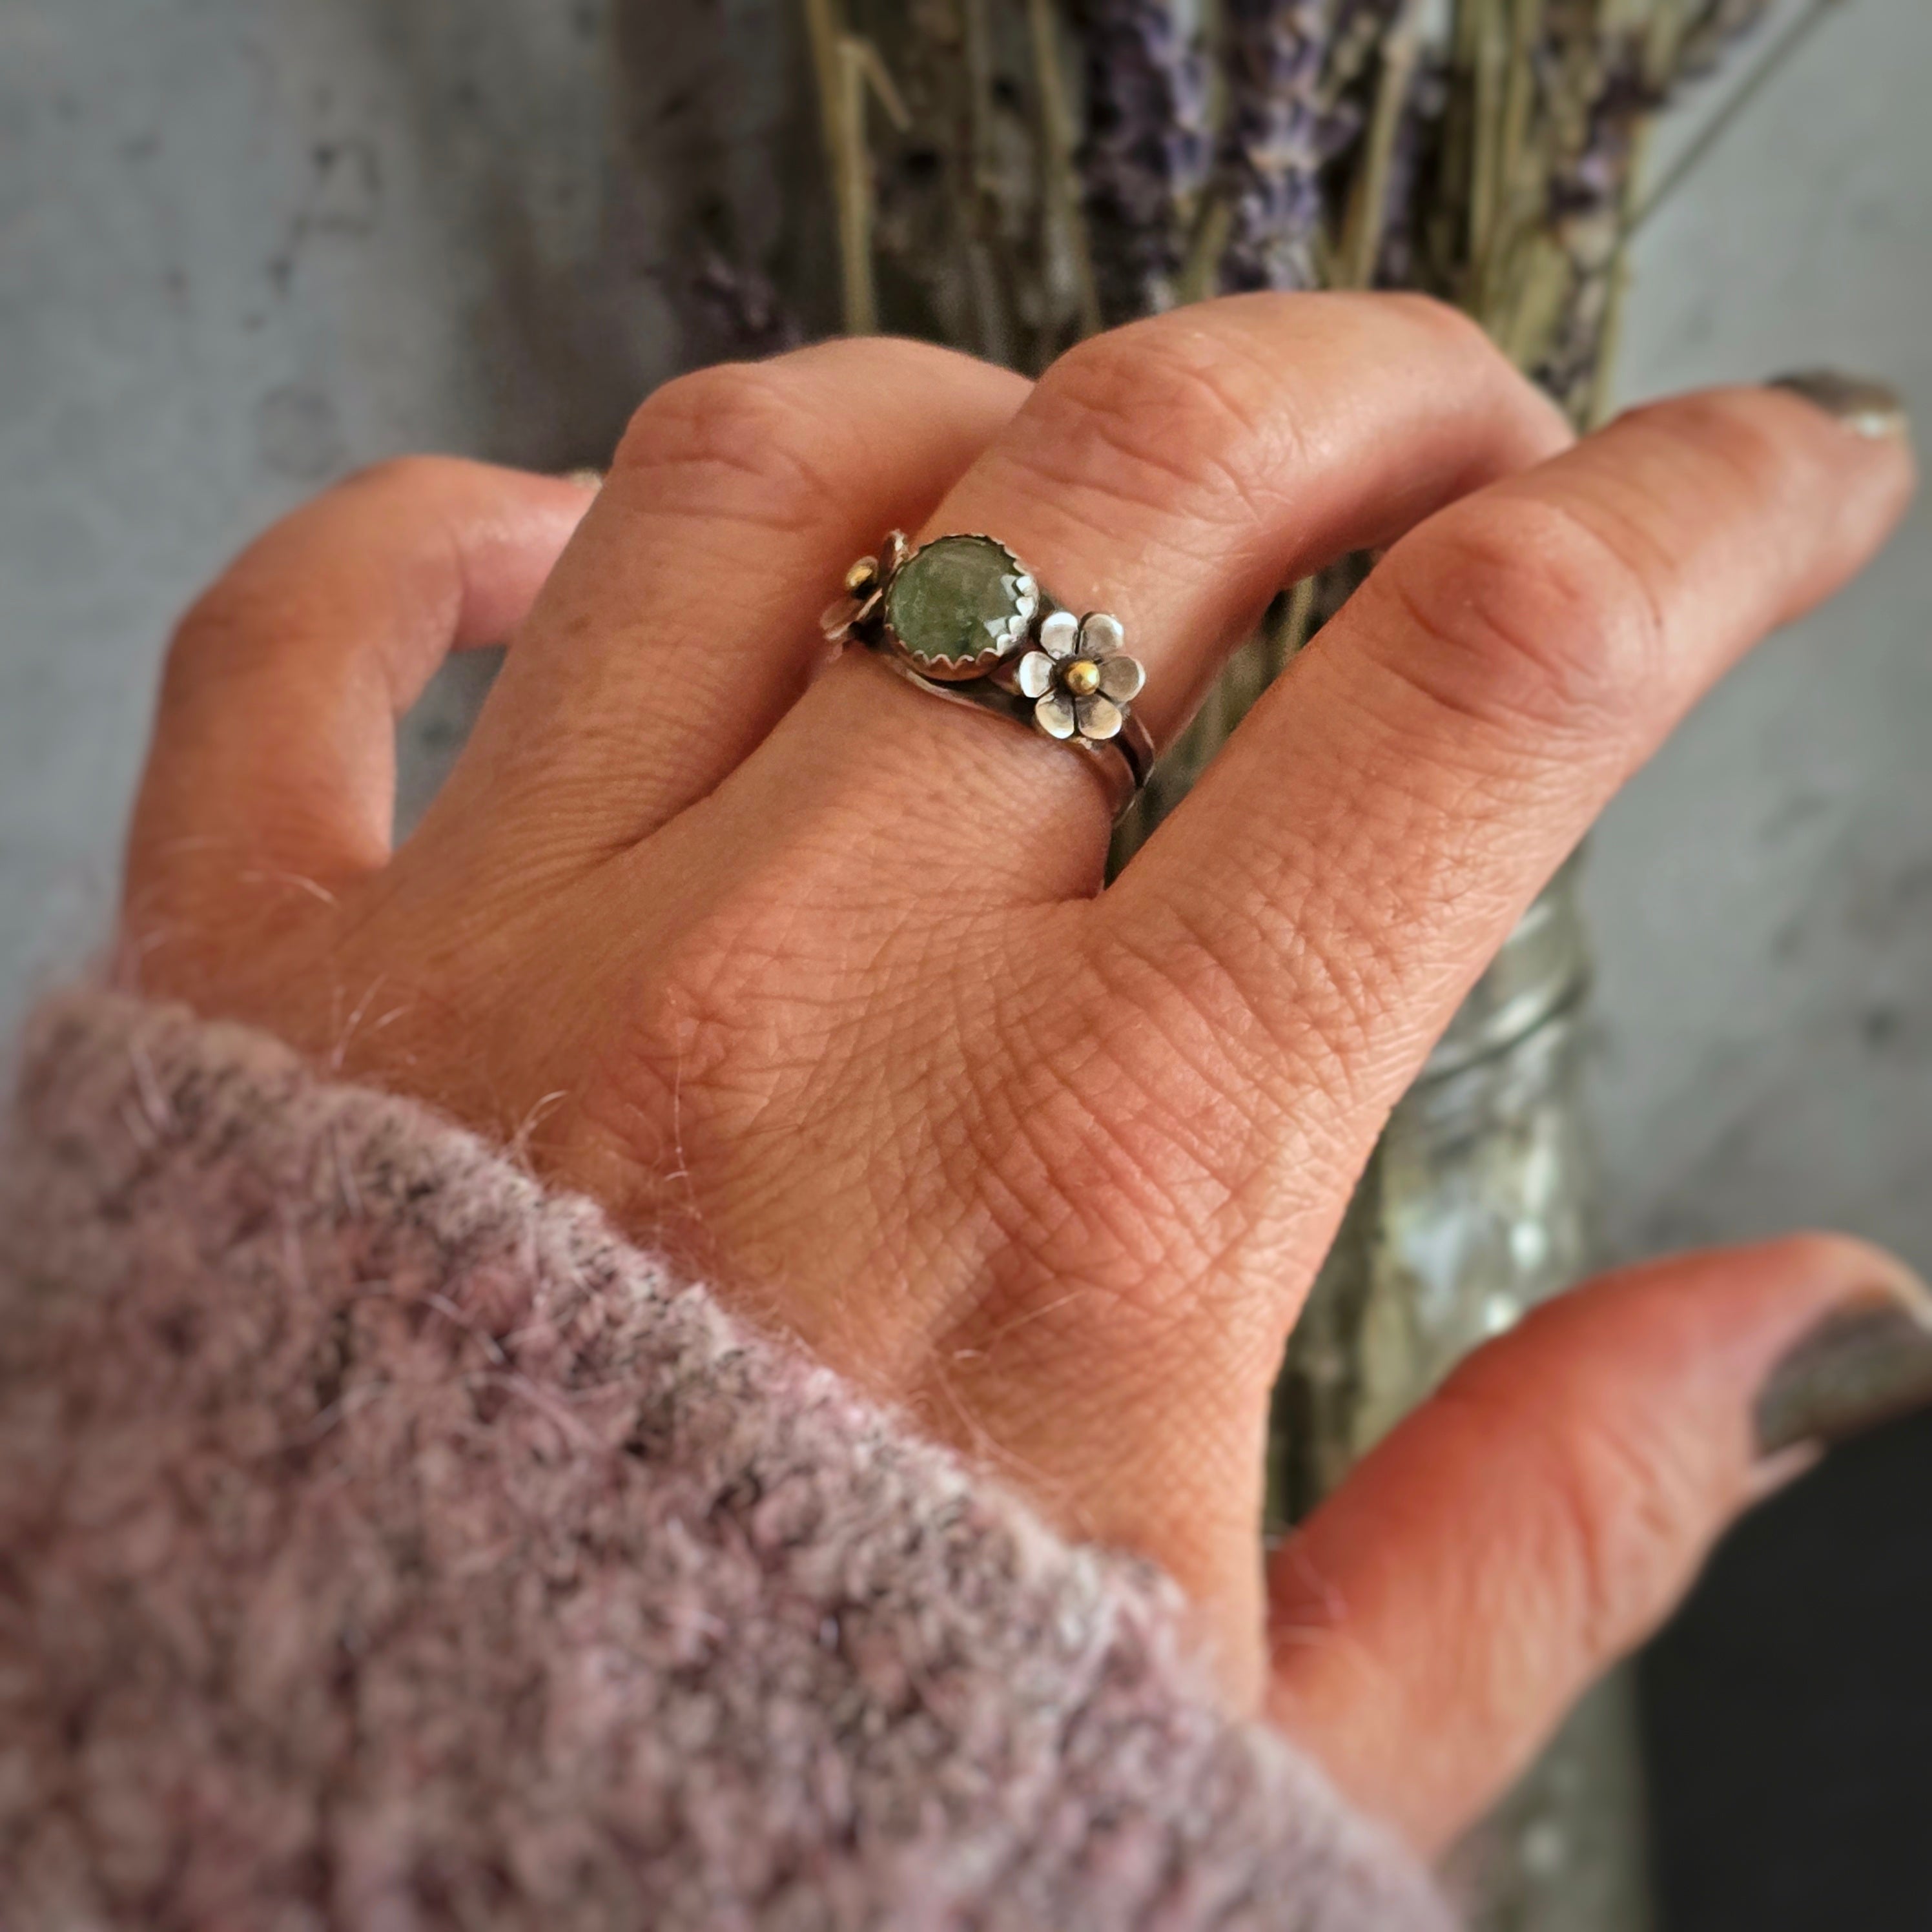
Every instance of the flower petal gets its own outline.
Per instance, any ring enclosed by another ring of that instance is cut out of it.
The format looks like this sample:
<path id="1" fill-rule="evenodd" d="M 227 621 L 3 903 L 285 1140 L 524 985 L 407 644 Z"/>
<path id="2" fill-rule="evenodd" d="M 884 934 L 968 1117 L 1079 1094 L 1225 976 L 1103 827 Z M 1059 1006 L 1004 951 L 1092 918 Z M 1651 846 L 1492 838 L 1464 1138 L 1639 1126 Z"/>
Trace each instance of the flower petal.
<path id="1" fill-rule="evenodd" d="M 1111 740 L 1120 732 L 1124 721 L 1122 712 L 1109 698 L 1096 694 L 1075 700 L 1074 708 L 1078 728 L 1081 736 L 1093 740 Z"/>
<path id="2" fill-rule="evenodd" d="M 1019 661 L 1016 679 L 1018 689 L 1027 698 L 1041 699 L 1052 688 L 1054 678 L 1054 662 L 1042 651 L 1028 652 Z"/>
<path id="3" fill-rule="evenodd" d="M 1061 661 L 1072 655 L 1078 643 L 1081 628 L 1079 621 L 1071 612 L 1057 610 L 1048 614 L 1040 622 L 1038 631 L 1039 644 L 1051 658 Z"/>
<path id="4" fill-rule="evenodd" d="M 1124 630 L 1119 619 L 1110 613 L 1102 611 L 1089 614 L 1080 623 L 1079 642 L 1084 654 L 1103 659 L 1119 652 L 1124 646 Z"/>
<path id="5" fill-rule="evenodd" d="M 1073 737 L 1078 728 L 1073 704 L 1059 692 L 1054 690 L 1042 697 L 1035 706 L 1034 716 L 1040 728 L 1056 740 L 1066 740 Z"/>
<path id="6" fill-rule="evenodd" d="M 860 600 L 848 594 L 827 608 L 820 620 L 821 632 L 830 642 L 842 644 L 847 640 L 861 607 Z"/>
<path id="7" fill-rule="evenodd" d="M 1144 683 L 1144 669 L 1137 660 L 1122 652 L 1106 659 L 1100 664 L 1099 691 L 1106 696 L 1119 704 L 1130 701 L 1139 694 Z"/>

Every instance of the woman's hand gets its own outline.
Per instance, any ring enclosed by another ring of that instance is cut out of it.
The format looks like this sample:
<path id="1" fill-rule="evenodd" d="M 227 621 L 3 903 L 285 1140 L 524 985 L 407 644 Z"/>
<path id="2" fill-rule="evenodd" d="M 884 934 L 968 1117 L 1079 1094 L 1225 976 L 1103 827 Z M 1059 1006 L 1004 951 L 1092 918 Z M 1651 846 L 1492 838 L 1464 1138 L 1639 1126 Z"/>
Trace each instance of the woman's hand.
<path id="1" fill-rule="evenodd" d="M 848 341 L 672 382 L 638 412 L 603 491 L 452 462 L 404 463 L 352 481 L 268 533 L 190 614 L 175 647 L 132 840 L 125 925 L 144 986 L 272 1029 L 348 1072 L 424 1096 L 601 1198 L 622 1223 L 1017 1484 L 1070 1532 L 1142 1550 L 1175 1574 L 1210 1620 L 1232 1696 L 1288 1721 L 1360 1797 L 1432 1845 L 1508 1777 L 1579 1684 L 1665 1610 L 1717 1528 L 1767 1479 L 1753 1450 L 1753 1393 L 1794 1338 L 1853 1292 L 1898 1292 L 1894 1264 L 1822 1238 L 1658 1269 L 1567 1299 L 1480 1356 L 1382 1448 L 1264 1576 L 1257 1528 L 1267 1400 L 1287 1335 L 1383 1120 L 1483 965 L 1614 790 L 1730 662 L 1854 572 L 1898 518 L 1912 482 L 1903 438 L 1858 435 L 1790 394 L 1732 389 L 1639 411 L 1580 445 L 1466 321 L 1411 298 L 1253 296 L 1193 308 L 1085 344 L 1035 385 L 934 348 Z M 1070 606 L 1118 611 L 1150 676 L 1139 715 L 1167 742 L 1274 591 L 1352 549 L 1392 545 L 1362 591 L 1258 706 L 1190 798 L 1104 892 L 1108 806 L 1085 761 L 1013 727 L 932 701 L 862 652 L 827 663 L 814 622 L 848 563 L 891 527 L 996 533 Z M 415 837 L 392 854 L 394 726 L 448 647 L 514 635 L 508 662 L 457 771 Z"/>

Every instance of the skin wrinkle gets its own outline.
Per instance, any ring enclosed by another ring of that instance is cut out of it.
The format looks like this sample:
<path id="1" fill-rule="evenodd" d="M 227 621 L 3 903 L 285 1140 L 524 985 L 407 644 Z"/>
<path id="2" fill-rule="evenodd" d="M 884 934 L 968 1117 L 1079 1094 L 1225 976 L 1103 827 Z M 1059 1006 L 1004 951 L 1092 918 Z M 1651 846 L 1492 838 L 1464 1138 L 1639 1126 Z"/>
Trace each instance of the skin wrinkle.
<path id="1" fill-rule="evenodd" d="M 1530 517 L 1514 507 L 1491 513 L 1486 532 L 1436 532 L 1392 550 L 1379 569 L 1379 596 L 1396 607 L 1397 622 L 1364 628 L 1366 640 L 1389 643 L 1372 658 L 1378 674 L 1404 686 L 1448 717 L 1453 735 L 1478 730 L 1513 767 L 1601 758 L 1607 742 L 1626 760 L 1642 686 L 1625 669 L 1659 662 L 1664 634 L 1652 629 L 1634 639 L 1627 626 L 1652 624 L 1656 607 L 1628 593 L 1626 562 L 1575 517 L 1545 502 Z M 1555 561 L 1545 538 L 1560 532 Z M 1603 580 L 1603 564 L 1611 565 L 1615 580 Z"/>
<path id="2" fill-rule="evenodd" d="M 825 656 L 814 620 L 838 572 L 884 529 L 934 501 L 1027 394 L 1024 381 L 958 356 L 899 344 L 830 344 L 735 374 L 806 419 L 789 438 L 804 443 L 812 472 L 838 477 L 838 489 L 805 492 L 814 516 L 795 538 L 766 536 L 722 573 L 734 587 L 726 640 L 713 626 L 680 628 L 692 574 L 683 534 L 660 530 L 649 502 L 607 492 L 536 614 L 540 649 L 508 667 L 493 708 L 514 725 L 499 729 L 486 707 L 476 763 L 508 760 L 530 769 L 536 789 L 576 788 L 580 817 L 634 844 L 724 782 L 783 716 Z M 558 652 L 554 634 L 590 612 L 596 620 L 578 649 Z M 608 719 L 636 717 L 641 709 L 658 721 L 655 733 L 612 732 Z M 765 514 L 755 474 L 723 494 Z M 849 394 L 860 364 L 868 365 L 863 408 L 852 407 Z M 613 602 L 662 620 L 611 621 Z"/>
<path id="3" fill-rule="evenodd" d="M 838 500 L 842 482 L 820 469 L 815 459 L 824 442 L 825 422 L 793 388 L 773 382 L 758 364 L 722 364 L 692 371 L 664 384 L 637 411 L 613 458 L 613 476 L 622 491 L 636 482 L 653 516 L 701 522 L 707 530 L 744 528 L 795 536 L 814 533 L 825 502 Z M 700 486 L 703 478 L 722 472 L 733 486 L 712 496 Z"/>
<path id="4" fill-rule="evenodd" d="M 1012 466 L 1021 502 L 1038 499 L 1078 518 L 1082 548 L 1118 531 L 1123 506 L 1151 512 L 1148 526 L 1195 566 L 1224 556 L 1231 532 L 1252 538 L 1278 515 L 1281 488 L 1306 465 L 1304 436 L 1276 395 L 1272 410 L 1260 412 L 1222 387 L 1213 369 L 1100 338 L 1095 346 L 1072 353 L 1042 382 L 1028 407 L 1024 457 Z M 1191 506 L 1188 525 L 1178 528 L 1169 512 L 1178 494 Z M 1074 511 L 1068 500 L 1092 497 L 1091 513 Z M 1144 477 L 1145 490 L 1127 487 Z"/>
<path id="5" fill-rule="evenodd" d="M 1055 1080 L 1040 1096 L 1016 1106 L 1013 1133 L 982 1169 L 979 1189 L 1004 1239 L 982 1264 L 1001 1306 L 1022 1300 L 1040 1280 L 1084 1280 L 1105 1291 L 1114 1305 L 1193 1300 L 1202 1260 L 1195 1214 L 1186 1211 L 1204 1190 L 1217 1212 L 1222 1198 L 1217 1178 L 1188 1161 L 1162 1161 L 1154 1153 L 1156 1142 L 1172 1147 L 1172 1138 L 1148 1122 L 1111 1118 L 1079 1088 Z"/>
<path id="6" fill-rule="evenodd" d="M 1217 1237 L 1203 1236 L 1188 1260 L 1193 1276 L 1204 1283 L 1237 1280 L 1232 1259 L 1243 1248 L 1275 1256 L 1294 1254 L 1303 1245 L 1293 1232 L 1308 1214 L 1305 1179 L 1310 1150 L 1296 1130 L 1292 1053 L 1251 1059 L 1244 1068 L 1235 1049 L 1263 1022 L 1250 1007 L 1232 1024 L 1202 1010 L 1175 986 L 1154 957 L 1136 950 L 1131 922 L 1113 928 L 1114 945 L 1094 949 L 1092 971 L 1110 988 L 1106 1004 L 1125 1016 L 1094 1042 L 1109 1066 L 1141 1096 L 1142 1123 L 1168 1122 L 1166 1132 L 1203 1174 L 1214 1176 L 1214 1211 L 1196 1214 L 1204 1230 L 1229 1223 Z M 1139 1042 L 1150 1034 L 1162 1042 L 1168 1058 L 1166 1068 L 1142 1070 L 1142 1055 L 1124 1050 L 1118 1042 Z M 1122 980 L 1118 968 L 1130 961 L 1155 984 L 1150 995 Z M 1245 1204 L 1248 1195 L 1272 1192 L 1277 1204 L 1268 1215 Z M 1175 1085 L 1175 1069 L 1185 1069 L 1196 1096 L 1191 1104 Z M 1270 1299 L 1298 1306 L 1301 1296 L 1289 1285 Z M 1302 1174 L 1305 1185 L 1283 1188 L 1280 1184 L 1286 1170 Z M 1184 1132 L 1190 1122 L 1212 1123 L 1197 1136 Z M 1304 1270 L 1298 1256 L 1288 1274 L 1291 1285 Z M 1228 1121 L 1240 1123 L 1238 1136 L 1228 1131 Z"/>
<path id="7" fill-rule="evenodd" d="M 1298 854 L 1289 834 L 1282 838 L 1279 875 L 1253 879 L 1240 902 L 1243 920 L 1226 922 L 1228 935 L 1254 949 L 1256 962 L 1250 981 L 1263 988 L 1282 963 L 1304 957 L 1306 932 L 1333 928 L 1355 934 L 1360 956 L 1369 962 L 1406 957 L 1418 968 L 1431 968 L 1431 942 L 1453 909 L 1468 929 L 1505 932 L 1534 892 L 1482 893 L 1480 873 L 1468 861 L 1510 836 L 1522 808 L 1520 777 L 1502 775 L 1494 758 L 1472 756 L 1465 778 L 1425 728 L 1402 726 L 1415 752 L 1384 759 L 1371 774 L 1375 807 L 1352 820 L 1348 849 L 1313 844 Z M 1358 1036 L 1339 1043 L 1342 1064 L 1423 1052 L 1432 1030 L 1430 1010 L 1414 1002 L 1424 976 L 1412 972 L 1410 987 L 1399 989 L 1384 972 L 1379 996 L 1365 978 L 1354 1006 L 1366 1006 Z M 1441 962 L 1451 968 L 1455 998 L 1465 991 L 1480 950 L 1470 946 L 1462 960 Z M 1314 883 L 1325 876 L 1349 882 L 1349 892 L 1316 895 Z M 1196 924 L 1194 944 L 1210 950 L 1226 941 Z M 1436 828 L 1443 824 L 1462 835 L 1456 848 L 1443 849 Z M 1330 648 L 1347 649 L 1352 639 L 1339 630 Z M 1366 608 L 1357 605 L 1360 622 L 1375 621 Z M 1282 1040 L 1278 1050 L 1292 1054 L 1293 1042 Z M 1292 706 L 1298 694 L 1289 690 L 1282 700 Z"/>
<path id="8" fill-rule="evenodd" d="M 1306 498 L 1310 478 L 1334 467 L 1342 456 L 1330 401 L 1322 412 L 1295 409 L 1282 392 L 1282 371 L 1270 368 L 1264 394 L 1250 406 L 1232 400 L 1216 381 L 1214 370 L 1110 345 L 1104 352 L 1117 364 L 1094 399 L 1074 388 L 1070 424 L 1053 421 L 1068 403 L 1061 374 L 1073 357 L 1045 380 L 1015 428 L 1027 432 L 1012 455 L 997 448 L 991 460 L 1010 468 L 1004 493 L 1030 505 L 1032 518 L 1060 517 L 1070 495 L 1096 494 L 1094 512 L 1079 514 L 1072 550 L 1082 554 L 1097 532 L 1113 542 L 1122 502 L 1170 511 L 1177 486 L 1187 497 L 1191 523 L 1183 527 L 1170 514 L 1155 520 L 1158 541 L 1183 545 L 1168 555 L 1166 568 L 1184 566 L 1190 580 L 1210 567 L 1217 579 L 1249 575 L 1256 579 L 1244 593 L 1258 608 L 1286 575 L 1328 560 L 1307 554 L 1285 564 L 1274 532 Z M 1232 422 L 1233 437 L 1219 434 L 1219 422 L 1182 434 L 1150 429 L 1150 419 L 1163 420 L 1144 394 L 1150 380 L 1179 374 L 1204 387 L 1214 401 L 1210 415 Z M 1165 491 L 1145 496 L 1123 494 L 1118 463 L 1103 464 L 1100 480 L 1090 479 L 1077 454 L 1096 436 L 1109 455 L 1124 458 L 1135 471 L 1151 465 Z M 1411 484 L 1418 505 L 1442 492 L 1441 481 Z M 1246 531 L 1246 569 L 1229 551 L 1232 531 Z M 1213 503 L 1226 500 L 1240 505 L 1234 518 L 1212 515 Z M 991 498 L 1003 494 L 995 476 L 975 487 Z M 1230 622 L 1228 634 L 1245 634 L 1252 622 Z M 1486 458 L 1475 474 L 1486 481 L 1494 461 Z M 1167 454 L 1172 446 L 1194 452 L 1187 460 Z M 1328 429 L 1323 446 L 1312 440 L 1316 424 Z M 1496 367 L 1493 350 L 1485 350 L 1484 362 Z"/>
<path id="9" fill-rule="evenodd" d="M 1316 948 L 1310 934 L 1319 924 L 1324 894 L 1310 876 L 1304 900 L 1291 914 L 1262 899 L 1244 908 L 1245 916 L 1208 929 L 1184 907 L 1167 904 L 1134 909 L 1150 922 L 1138 954 L 1184 1011 L 1197 1015 L 1200 1029 L 1224 1054 L 1242 1046 L 1258 1029 L 1269 1050 L 1253 1059 L 1243 1084 L 1250 1093 L 1275 1092 L 1283 1119 L 1301 1116 L 1312 1094 L 1327 1093 L 1340 1112 L 1354 1105 L 1352 1071 L 1373 1037 L 1372 1017 L 1339 975 L 1340 954 Z M 1293 1002 L 1257 996 L 1257 989 L 1278 980 L 1286 969 L 1292 972 L 1297 992 Z M 1252 962 L 1247 971 L 1228 956 L 1226 936 L 1232 934 L 1247 951 Z"/>

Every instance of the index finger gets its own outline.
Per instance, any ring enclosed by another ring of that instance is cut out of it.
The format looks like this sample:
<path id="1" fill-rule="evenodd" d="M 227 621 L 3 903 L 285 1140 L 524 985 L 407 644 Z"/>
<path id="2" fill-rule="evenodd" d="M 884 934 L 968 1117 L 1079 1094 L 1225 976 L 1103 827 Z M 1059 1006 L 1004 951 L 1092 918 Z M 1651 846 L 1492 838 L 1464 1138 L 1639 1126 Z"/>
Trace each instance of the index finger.
<path id="1" fill-rule="evenodd" d="M 1717 677 L 1768 630 L 1820 601 L 1864 564 L 1900 517 L 1914 478 L 1904 434 L 1858 433 L 1812 404 L 1772 388 L 1730 388 L 1641 409 L 1538 468 L 1504 479 L 1436 514 L 1390 550 L 1359 593 L 1258 704 L 1199 784 L 1101 902 L 1103 940 L 1148 968 L 1220 1055 L 1234 1089 L 1265 1094 L 1285 1126 L 1262 1159 L 1280 1162 L 1316 1255 L 1331 1232 L 1327 1221 L 1399 1096 L 1485 964 L 1610 798 Z"/>

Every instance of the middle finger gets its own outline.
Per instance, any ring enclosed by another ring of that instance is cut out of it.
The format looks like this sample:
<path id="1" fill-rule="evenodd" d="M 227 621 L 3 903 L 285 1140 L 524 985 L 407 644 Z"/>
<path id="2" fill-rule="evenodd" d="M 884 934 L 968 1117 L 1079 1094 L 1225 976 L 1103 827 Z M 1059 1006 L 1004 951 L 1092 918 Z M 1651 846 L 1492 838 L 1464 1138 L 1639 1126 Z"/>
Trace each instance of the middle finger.
<path id="1" fill-rule="evenodd" d="M 1094 338 L 1060 360 L 945 497 L 920 536 L 985 531 L 1009 546 L 1058 602 L 1078 613 L 1105 608 L 1123 620 L 1127 651 L 1145 664 L 1148 683 L 1135 708 L 1159 746 L 1171 740 L 1276 590 L 1352 549 L 1386 543 L 1448 501 L 1549 455 L 1569 440 L 1561 418 L 1464 317 L 1411 296 L 1258 295 L 1206 303 Z M 1097 886 L 1108 831 L 1106 792 L 1082 758 L 1037 733 L 962 711 L 902 682 L 866 652 L 853 651 L 808 693 L 742 774 L 766 821 L 825 805 L 896 834 L 870 850 L 901 858 L 925 885 L 1051 898 Z"/>

